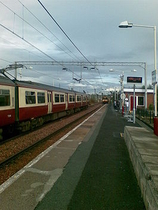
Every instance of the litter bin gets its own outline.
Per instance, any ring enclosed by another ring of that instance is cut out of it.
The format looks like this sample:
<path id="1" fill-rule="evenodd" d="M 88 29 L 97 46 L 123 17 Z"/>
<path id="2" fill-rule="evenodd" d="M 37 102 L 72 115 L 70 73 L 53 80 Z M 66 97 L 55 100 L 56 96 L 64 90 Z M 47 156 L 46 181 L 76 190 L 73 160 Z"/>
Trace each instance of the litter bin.
<path id="1" fill-rule="evenodd" d="M 158 135 L 158 117 L 154 117 L 154 133 L 157 137 Z"/>

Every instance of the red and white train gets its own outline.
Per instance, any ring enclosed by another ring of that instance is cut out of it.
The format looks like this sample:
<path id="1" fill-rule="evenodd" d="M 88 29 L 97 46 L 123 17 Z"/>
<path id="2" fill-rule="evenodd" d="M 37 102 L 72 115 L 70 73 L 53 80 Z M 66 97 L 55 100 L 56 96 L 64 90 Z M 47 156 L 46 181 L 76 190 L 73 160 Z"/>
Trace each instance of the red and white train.
<path id="1" fill-rule="evenodd" d="M 43 124 L 45 122 L 53 120 L 67 115 L 88 107 L 88 102 L 87 95 L 84 93 L 77 92 L 46 85 L 37 83 L 22 81 L 12 81 L 0 75 L 0 138 L 2 138 L 2 133 L 10 133 L 15 130 L 19 130 L 23 132 Z"/>

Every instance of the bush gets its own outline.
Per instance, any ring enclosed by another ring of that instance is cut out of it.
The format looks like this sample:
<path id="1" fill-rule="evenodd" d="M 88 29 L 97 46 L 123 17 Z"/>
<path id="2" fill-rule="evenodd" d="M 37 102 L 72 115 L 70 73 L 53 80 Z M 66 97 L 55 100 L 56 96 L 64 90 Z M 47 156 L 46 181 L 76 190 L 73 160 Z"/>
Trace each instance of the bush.
<path id="1" fill-rule="evenodd" d="M 149 110 L 152 111 L 153 109 L 153 104 L 150 104 L 149 106 Z"/>

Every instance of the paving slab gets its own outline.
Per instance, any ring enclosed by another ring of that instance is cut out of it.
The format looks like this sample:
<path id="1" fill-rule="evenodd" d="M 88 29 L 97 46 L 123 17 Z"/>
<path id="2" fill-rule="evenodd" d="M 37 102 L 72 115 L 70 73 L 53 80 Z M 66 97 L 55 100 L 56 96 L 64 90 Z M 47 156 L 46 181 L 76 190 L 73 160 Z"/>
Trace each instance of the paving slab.
<path id="1" fill-rule="evenodd" d="M 144 128 L 140 128 L 136 127 L 126 126 L 124 132 L 124 136 L 128 149 L 129 153 L 138 181 L 143 197 L 145 205 L 147 210 L 157 210 L 158 208 L 158 137 L 151 132 Z"/>
<path id="2" fill-rule="evenodd" d="M 95 130 L 88 141 L 84 141 L 78 148 L 70 159 L 64 170 L 63 174 L 59 178 L 52 188 L 46 195 L 40 203 L 36 206 L 36 210 L 50 209 L 55 210 L 75 210 L 113 210 L 145 210 L 144 203 L 141 194 L 133 169 L 125 142 L 122 135 L 119 135 L 124 132 L 124 125 L 133 125 L 133 123 L 129 123 L 120 113 L 114 110 L 112 106 L 109 105 L 106 115 L 103 116 L 103 120 L 99 122 L 99 126 Z M 93 126 L 90 130 L 94 130 Z M 139 126 L 137 123 L 135 125 Z"/>
<path id="3" fill-rule="evenodd" d="M 70 159 L 78 148 L 83 142 L 88 142 L 90 138 L 93 134 L 97 125 L 103 117 L 106 111 L 107 106 L 103 106 L 102 108 L 93 114 L 89 117 L 82 123 L 74 129 L 60 139 L 53 145 L 50 147 L 13 176 L 3 184 L 0 187 L 0 210 L 31 210 L 35 209 L 36 205 L 41 201 L 46 194 L 53 186 L 58 179 L 63 173 L 64 170 Z M 83 157 L 84 163 L 85 164 L 86 159 Z M 82 171 L 79 172 L 82 173 Z"/>

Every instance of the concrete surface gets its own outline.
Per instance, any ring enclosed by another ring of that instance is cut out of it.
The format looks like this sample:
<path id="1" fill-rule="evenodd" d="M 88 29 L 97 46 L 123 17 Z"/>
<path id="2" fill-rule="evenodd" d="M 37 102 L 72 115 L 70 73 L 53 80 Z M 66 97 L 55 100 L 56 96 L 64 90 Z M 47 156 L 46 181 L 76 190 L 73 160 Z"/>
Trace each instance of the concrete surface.
<path id="1" fill-rule="evenodd" d="M 144 128 L 132 127 L 126 126 L 124 132 L 124 136 L 125 140 L 129 153 L 135 172 L 138 181 L 143 197 L 145 205 L 147 210 L 157 210 L 158 208 L 158 137 L 153 134 L 153 132 L 151 132 Z"/>
<path id="2" fill-rule="evenodd" d="M 51 210 L 78 210 L 82 209 L 89 210 L 145 210 L 158 210 L 158 138 L 150 131 L 137 124 L 130 123 L 109 105 L 105 105 L 98 111 L 81 124 L 74 129 L 45 151 L 36 158 L 2 185 L 0 187 L 0 210 Z"/>
<path id="3" fill-rule="evenodd" d="M 21 170 L 0 186 L 0 210 L 33 210 L 36 206 L 43 198 L 62 174 L 70 158 L 76 150 L 83 142 L 87 142 L 90 138 L 93 133 L 96 127 L 101 120 L 105 115 L 107 107 L 108 106 L 104 106 L 89 117 L 82 123 L 70 132 L 60 139 L 53 145 L 37 157 Z M 83 167 L 84 167 L 86 159 L 84 159 L 83 163 Z M 87 159 L 89 153 L 86 153 Z M 80 174 L 82 171 L 80 168 Z"/>
<path id="4" fill-rule="evenodd" d="M 144 203 L 141 194 L 128 152 L 125 142 L 121 134 L 124 132 L 124 125 L 139 126 L 138 124 L 128 123 L 126 119 L 122 117 L 120 113 L 113 109 L 109 104 L 106 115 L 104 114 L 103 118 L 96 127 L 93 133 L 88 141 L 81 144 L 70 159 L 65 168 L 64 172 L 55 183 L 53 187 L 38 204 L 35 209 L 38 210 L 90 210 L 145 210 Z"/>

